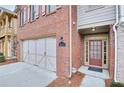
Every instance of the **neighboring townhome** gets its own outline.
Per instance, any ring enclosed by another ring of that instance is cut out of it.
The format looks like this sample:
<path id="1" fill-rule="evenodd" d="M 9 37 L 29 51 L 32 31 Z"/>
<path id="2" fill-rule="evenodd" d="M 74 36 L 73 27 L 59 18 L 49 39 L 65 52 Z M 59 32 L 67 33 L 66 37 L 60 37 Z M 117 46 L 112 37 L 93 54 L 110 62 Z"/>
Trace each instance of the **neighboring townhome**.
<path id="1" fill-rule="evenodd" d="M 17 17 L 16 13 L 13 12 L 7 9 L 3 8 L 0 7 L 0 53 L 1 51 L 4 55 L 6 59 L 11 59 L 16 58 L 16 42 L 17 44 L 16 40 L 17 26 L 17 22 L 16 24 L 17 18 Z"/>

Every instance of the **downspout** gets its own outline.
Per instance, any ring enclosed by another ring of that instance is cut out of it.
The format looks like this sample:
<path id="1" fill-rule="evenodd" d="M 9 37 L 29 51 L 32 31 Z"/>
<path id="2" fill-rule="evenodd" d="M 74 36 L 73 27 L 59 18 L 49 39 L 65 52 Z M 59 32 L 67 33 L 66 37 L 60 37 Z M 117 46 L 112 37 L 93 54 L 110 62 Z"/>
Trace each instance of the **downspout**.
<path id="1" fill-rule="evenodd" d="M 116 21 L 114 25 L 113 26 L 113 30 L 115 34 L 114 37 L 115 35 L 115 60 L 114 73 L 114 81 L 117 82 L 117 52 L 118 54 L 117 49 L 117 43 L 118 45 L 117 38 L 117 31 L 116 26 L 118 25 L 119 21 L 118 22 L 119 17 L 118 19 L 118 12 L 119 14 L 118 9 L 118 5 L 116 5 Z"/>
<path id="2" fill-rule="evenodd" d="M 70 45 L 70 49 L 69 47 L 70 54 L 69 52 L 70 58 L 70 64 L 69 62 L 70 66 L 69 73 L 69 78 L 71 78 L 72 74 L 72 13 L 71 15 L 72 11 L 72 8 L 70 4 L 69 9 L 69 35 L 70 39 L 69 37 Z"/>

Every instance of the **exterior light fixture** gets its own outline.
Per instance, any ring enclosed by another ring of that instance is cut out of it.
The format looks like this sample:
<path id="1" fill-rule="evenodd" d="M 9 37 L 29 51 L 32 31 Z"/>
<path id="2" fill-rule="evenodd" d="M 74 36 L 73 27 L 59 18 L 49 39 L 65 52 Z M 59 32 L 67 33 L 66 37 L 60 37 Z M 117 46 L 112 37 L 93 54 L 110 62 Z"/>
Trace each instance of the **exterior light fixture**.
<path id="1" fill-rule="evenodd" d="M 93 32 L 96 30 L 94 26 L 92 29 Z"/>

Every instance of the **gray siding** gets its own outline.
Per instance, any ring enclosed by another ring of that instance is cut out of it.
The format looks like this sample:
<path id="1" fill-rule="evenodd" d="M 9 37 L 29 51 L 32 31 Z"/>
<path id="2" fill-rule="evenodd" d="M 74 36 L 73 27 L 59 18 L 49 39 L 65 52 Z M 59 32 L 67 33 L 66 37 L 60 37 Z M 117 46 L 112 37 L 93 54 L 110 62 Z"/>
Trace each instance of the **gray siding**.
<path id="1" fill-rule="evenodd" d="M 78 16 L 77 14 L 78 18 L 78 21 L 77 19 L 78 24 L 78 28 L 82 28 L 89 27 L 102 25 L 111 24 L 115 22 L 115 6 L 111 5 L 104 5 L 103 7 L 103 5 L 99 8 L 90 9 L 88 12 L 88 5 L 79 5 L 77 8 L 78 14 L 77 12 Z"/>

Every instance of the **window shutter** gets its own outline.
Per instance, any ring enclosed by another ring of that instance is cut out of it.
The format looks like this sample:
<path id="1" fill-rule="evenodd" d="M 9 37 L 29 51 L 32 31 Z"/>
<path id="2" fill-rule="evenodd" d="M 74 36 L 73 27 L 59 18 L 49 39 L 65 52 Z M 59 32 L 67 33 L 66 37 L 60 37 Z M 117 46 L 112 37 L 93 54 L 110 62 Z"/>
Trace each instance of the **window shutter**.
<path id="1" fill-rule="evenodd" d="M 35 6 L 34 10 L 35 8 L 35 18 L 38 18 L 39 16 L 39 5 L 35 5 L 34 8 Z"/>
<path id="2" fill-rule="evenodd" d="M 41 11 L 43 16 L 44 15 L 46 14 L 46 6 L 44 5 L 42 5 Z"/>

